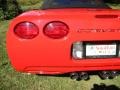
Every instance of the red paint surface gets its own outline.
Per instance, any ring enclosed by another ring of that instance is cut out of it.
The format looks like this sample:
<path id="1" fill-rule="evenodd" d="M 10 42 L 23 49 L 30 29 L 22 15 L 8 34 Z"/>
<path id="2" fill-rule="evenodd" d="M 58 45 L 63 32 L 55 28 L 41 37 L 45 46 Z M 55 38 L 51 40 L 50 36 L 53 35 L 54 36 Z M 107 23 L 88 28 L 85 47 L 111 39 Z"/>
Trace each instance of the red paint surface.
<path id="1" fill-rule="evenodd" d="M 40 10 L 32 11 L 24 13 L 16 18 L 11 22 L 10 27 L 7 34 L 7 49 L 8 53 L 11 63 L 16 70 L 22 72 L 28 72 L 40 74 L 60 74 L 77 71 L 86 71 L 107 70 L 120 70 L 120 58 L 97 59 L 82 59 L 78 61 L 74 60 L 71 56 L 71 48 L 73 43 L 77 41 L 93 41 L 120 40 L 120 32 L 93 32 L 91 29 L 103 29 L 107 30 L 112 29 L 120 29 L 120 10 L 103 9 L 56 9 L 50 10 Z M 53 39 L 48 37 L 44 35 L 43 30 L 43 29 L 48 23 L 54 21 L 59 21 L 63 22 L 68 25 L 69 29 L 70 29 L 68 35 L 65 37 L 61 39 Z M 34 23 L 39 29 L 39 35 L 36 37 L 32 39 L 22 39 L 18 37 L 14 34 L 14 29 L 15 25 L 19 23 L 26 21 Z M 118 17 L 116 18 L 96 18 L 96 15 L 118 15 Z M 89 32 L 84 32 L 85 29 L 90 30 L 92 31 Z M 82 33 L 78 31 L 83 30 Z"/>

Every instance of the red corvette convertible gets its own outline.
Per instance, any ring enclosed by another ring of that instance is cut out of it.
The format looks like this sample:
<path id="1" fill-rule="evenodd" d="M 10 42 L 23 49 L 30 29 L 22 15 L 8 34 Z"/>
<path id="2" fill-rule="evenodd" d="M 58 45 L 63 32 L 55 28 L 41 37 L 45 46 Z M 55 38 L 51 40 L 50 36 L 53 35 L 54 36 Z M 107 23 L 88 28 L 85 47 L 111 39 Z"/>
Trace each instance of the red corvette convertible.
<path id="1" fill-rule="evenodd" d="M 89 79 L 89 73 L 96 72 L 99 74 L 102 79 L 113 78 L 119 75 L 120 65 L 120 10 L 114 10 L 109 7 L 101 0 L 44 0 L 44 4 L 42 6 L 40 10 L 34 10 L 26 12 L 22 14 L 17 17 L 11 22 L 10 27 L 7 34 L 7 50 L 11 63 L 16 70 L 21 72 L 37 74 L 49 74 L 51 75 L 70 73 L 71 78 L 76 79 Z"/>

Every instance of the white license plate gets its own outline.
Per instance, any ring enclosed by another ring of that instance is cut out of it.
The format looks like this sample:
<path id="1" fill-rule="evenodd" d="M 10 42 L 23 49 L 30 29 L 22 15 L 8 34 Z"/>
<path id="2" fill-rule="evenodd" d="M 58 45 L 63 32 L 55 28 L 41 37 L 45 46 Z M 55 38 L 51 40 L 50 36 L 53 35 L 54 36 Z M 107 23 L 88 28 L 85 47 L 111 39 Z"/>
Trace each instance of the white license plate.
<path id="1" fill-rule="evenodd" d="M 110 45 L 86 45 L 86 56 L 113 56 L 117 55 L 116 49 L 117 51 L 117 45 L 116 44 L 112 44 Z"/>

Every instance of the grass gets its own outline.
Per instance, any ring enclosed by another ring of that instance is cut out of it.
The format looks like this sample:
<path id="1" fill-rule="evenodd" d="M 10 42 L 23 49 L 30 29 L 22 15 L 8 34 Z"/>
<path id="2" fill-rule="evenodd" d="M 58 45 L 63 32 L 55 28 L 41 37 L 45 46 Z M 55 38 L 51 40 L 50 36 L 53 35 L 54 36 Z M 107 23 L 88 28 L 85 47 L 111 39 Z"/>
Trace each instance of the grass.
<path id="1" fill-rule="evenodd" d="M 93 85 L 96 84 L 101 85 L 99 84 L 103 83 L 108 86 L 113 85 L 120 87 L 120 76 L 112 80 L 102 80 L 97 76 L 93 75 L 89 81 L 76 81 L 72 80 L 68 77 L 64 77 L 48 76 L 41 76 L 33 75 L 29 75 L 22 73 L 20 73 L 14 70 L 11 65 L 6 52 L 6 44 L 5 46 L 6 38 L 5 40 L 6 34 L 7 29 L 8 31 L 8 26 L 10 22 L 11 21 L 0 21 L 0 90 L 91 90 L 92 87 L 93 89 Z M 38 6 L 37 4 L 36 6 Z M 11 42 L 12 44 L 12 41 Z"/>

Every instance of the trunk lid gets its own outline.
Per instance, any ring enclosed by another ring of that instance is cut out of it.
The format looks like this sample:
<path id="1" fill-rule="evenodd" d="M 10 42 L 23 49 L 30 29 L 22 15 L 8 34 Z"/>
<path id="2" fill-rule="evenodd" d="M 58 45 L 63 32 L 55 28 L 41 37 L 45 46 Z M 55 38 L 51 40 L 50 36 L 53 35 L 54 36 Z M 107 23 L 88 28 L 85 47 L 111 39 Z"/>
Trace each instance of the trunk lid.
<path id="1" fill-rule="evenodd" d="M 72 9 L 51 9 L 40 11 L 41 14 L 41 12 L 43 13 L 44 11 L 44 14 L 41 15 L 42 18 L 47 19 L 53 21 L 62 21 L 68 24 L 69 24 L 70 27 L 73 26 L 77 28 L 85 30 L 85 29 L 89 30 L 96 29 L 120 29 L 120 12 L 119 10 L 105 9 L 76 9 L 70 8 Z"/>

